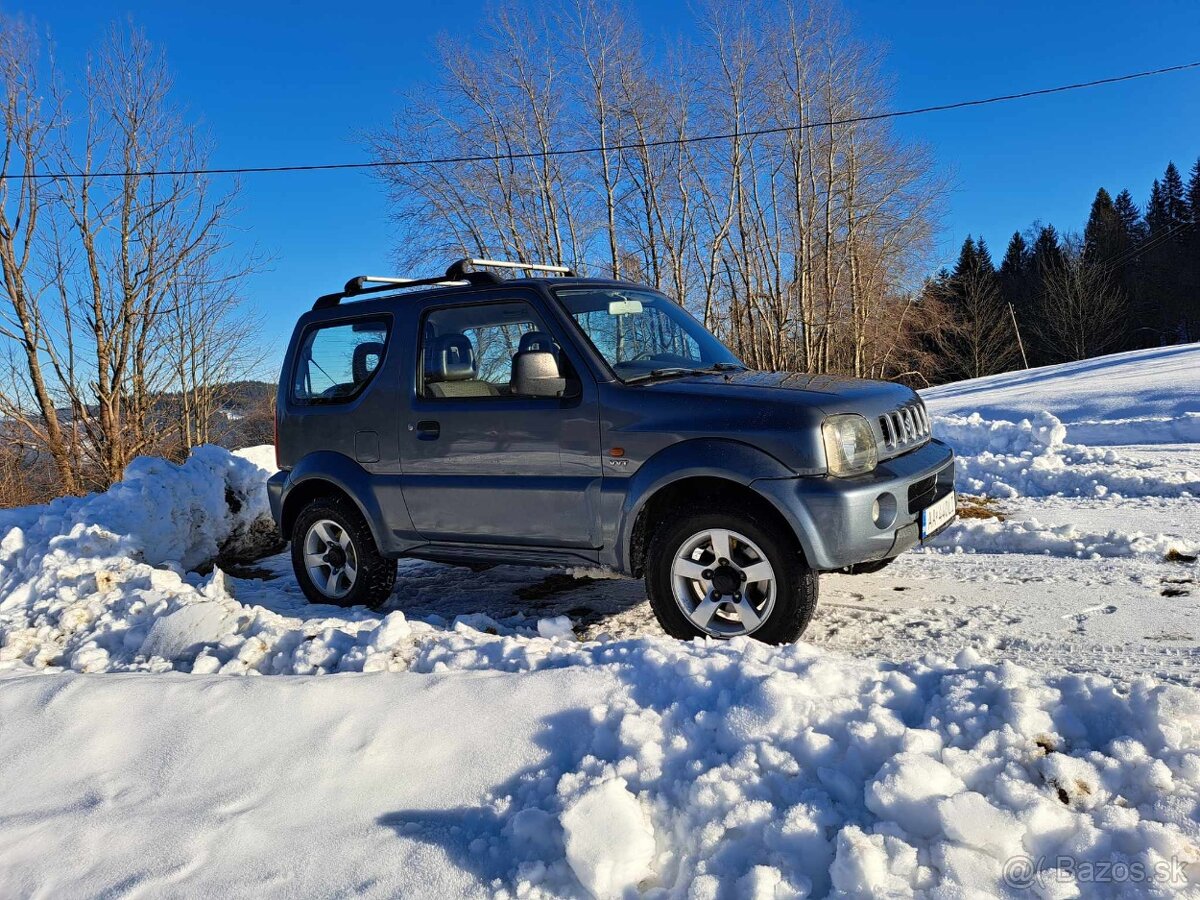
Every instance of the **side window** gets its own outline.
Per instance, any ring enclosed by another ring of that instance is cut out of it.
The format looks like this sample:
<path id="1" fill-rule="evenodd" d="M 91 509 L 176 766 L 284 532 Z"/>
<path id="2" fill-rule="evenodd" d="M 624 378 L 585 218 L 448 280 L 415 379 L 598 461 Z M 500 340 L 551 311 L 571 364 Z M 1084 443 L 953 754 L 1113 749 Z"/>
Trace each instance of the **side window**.
<path id="1" fill-rule="evenodd" d="M 562 360 L 558 345 L 547 331 L 541 318 L 527 302 L 514 301 L 439 309 L 428 314 L 422 329 L 422 347 L 418 358 L 423 359 L 422 396 L 428 398 L 499 397 L 512 396 L 511 383 L 514 358 L 521 352 L 539 350 L 553 353 Z"/>
<path id="2" fill-rule="evenodd" d="M 384 319 L 366 319 L 314 328 L 306 334 L 296 358 L 291 395 L 295 402 L 308 405 L 344 402 L 359 394 L 376 372 L 383 359 L 388 339 L 388 322 Z"/>

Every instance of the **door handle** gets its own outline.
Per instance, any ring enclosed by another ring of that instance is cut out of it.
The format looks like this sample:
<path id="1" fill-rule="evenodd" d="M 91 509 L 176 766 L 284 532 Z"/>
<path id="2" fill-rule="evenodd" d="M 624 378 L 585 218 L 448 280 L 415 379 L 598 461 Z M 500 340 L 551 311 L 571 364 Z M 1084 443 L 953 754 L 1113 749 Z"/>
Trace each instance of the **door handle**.
<path id="1" fill-rule="evenodd" d="M 433 420 L 426 420 L 417 422 L 416 427 L 418 439 L 425 440 L 436 440 L 440 435 L 440 423 Z"/>

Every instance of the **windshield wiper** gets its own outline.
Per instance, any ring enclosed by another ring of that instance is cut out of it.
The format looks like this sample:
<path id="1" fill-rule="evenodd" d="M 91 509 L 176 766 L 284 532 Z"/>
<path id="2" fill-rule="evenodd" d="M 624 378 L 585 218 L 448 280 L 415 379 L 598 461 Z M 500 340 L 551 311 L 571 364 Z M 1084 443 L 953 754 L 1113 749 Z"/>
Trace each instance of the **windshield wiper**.
<path id="1" fill-rule="evenodd" d="M 652 370 L 646 373 L 633 376 L 624 379 L 624 383 L 634 383 L 663 377 L 682 376 L 697 374 L 703 370 L 681 367 L 666 367 Z"/>
<path id="2" fill-rule="evenodd" d="M 729 363 L 719 362 L 710 366 L 693 368 L 681 367 L 669 367 L 654 369 L 649 372 L 624 379 L 624 383 L 634 383 L 664 377 L 712 374 L 719 372 L 734 370 L 743 370 L 745 366 Z"/>

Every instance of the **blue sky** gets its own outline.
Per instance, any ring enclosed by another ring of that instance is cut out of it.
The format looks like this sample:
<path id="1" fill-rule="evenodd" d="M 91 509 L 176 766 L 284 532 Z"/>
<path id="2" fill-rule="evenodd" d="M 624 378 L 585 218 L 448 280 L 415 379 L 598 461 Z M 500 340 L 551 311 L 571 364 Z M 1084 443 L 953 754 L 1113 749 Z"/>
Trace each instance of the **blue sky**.
<path id="1" fill-rule="evenodd" d="M 399 92 L 425 76 L 433 62 L 429 43 L 440 31 L 465 28 L 486 9 L 482 0 L 444 0 L 438 3 L 215 0 L 202 4 L 148 0 L 0 0 L 0 9 L 32 15 L 53 33 L 60 65 L 74 67 L 111 21 L 130 16 L 166 51 L 176 79 L 176 99 L 202 120 L 216 144 L 213 165 L 258 165 L 356 160 L 365 156 L 354 135 L 387 119 L 399 102 Z M 1081 228 L 1096 187 L 1129 188 L 1140 204 L 1170 158 L 1186 171 L 1200 154 L 1200 70 L 1060 96 L 899 120 L 901 134 L 926 143 L 953 184 L 938 246 L 939 261 L 951 262 L 967 232 L 985 236 L 998 260 L 1011 233 L 1039 218 L 1066 230 Z M 1190 0 L 1031 2 L 845 0 L 845 9 L 860 34 L 888 46 L 888 70 L 895 78 L 893 108 L 905 108 L 1028 89 L 1187 62 L 1200 58 L 1200 4 Z M 283 344 L 297 312 L 356 273 L 386 271 L 393 239 L 383 192 L 370 176 L 346 172 L 244 176 L 237 241 L 273 255 L 272 271 L 256 276 L 249 290 L 265 344 Z M 632 3 L 648 37 L 670 34 L 690 19 L 686 0 Z"/>

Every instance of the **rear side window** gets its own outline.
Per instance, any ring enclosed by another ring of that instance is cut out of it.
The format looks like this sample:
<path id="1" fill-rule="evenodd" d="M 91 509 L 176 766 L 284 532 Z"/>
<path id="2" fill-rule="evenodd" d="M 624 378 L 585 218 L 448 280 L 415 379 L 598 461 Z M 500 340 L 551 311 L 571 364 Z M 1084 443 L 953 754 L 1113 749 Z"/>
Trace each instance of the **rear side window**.
<path id="1" fill-rule="evenodd" d="M 388 340 L 388 323 L 386 319 L 365 319 L 313 328 L 305 335 L 296 359 L 292 389 L 293 400 L 305 405 L 344 402 L 358 395 L 370 381 L 382 363 Z"/>

